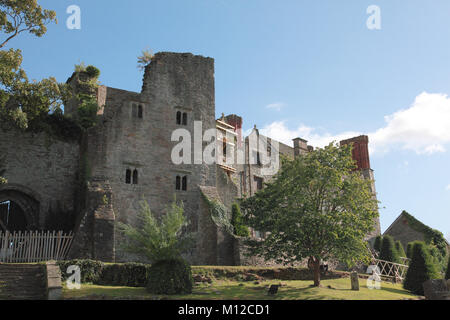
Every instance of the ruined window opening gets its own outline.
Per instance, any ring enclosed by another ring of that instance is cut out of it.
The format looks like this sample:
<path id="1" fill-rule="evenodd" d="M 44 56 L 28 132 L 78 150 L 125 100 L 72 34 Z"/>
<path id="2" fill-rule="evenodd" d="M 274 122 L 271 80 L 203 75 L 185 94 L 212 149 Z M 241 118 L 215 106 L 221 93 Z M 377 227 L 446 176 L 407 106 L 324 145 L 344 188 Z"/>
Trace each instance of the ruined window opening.
<path id="1" fill-rule="evenodd" d="M 183 113 L 183 119 L 182 123 L 183 125 L 187 125 L 187 113 Z"/>
<path id="2" fill-rule="evenodd" d="M 138 172 L 136 168 L 133 172 L 133 184 L 138 184 Z"/>
<path id="3" fill-rule="evenodd" d="M 258 177 L 254 177 L 255 182 L 256 184 L 256 188 L 258 191 L 263 189 L 263 178 Z"/>
<path id="4" fill-rule="evenodd" d="M 125 180 L 126 184 L 131 184 L 131 171 L 132 170 L 128 169 L 126 171 L 126 178 Z"/>
<path id="5" fill-rule="evenodd" d="M 176 176 L 176 190 L 181 190 L 181 178 L 180 176 Z"/>
<path id="6" fill-rule="evenodd" d="M 138 118 L 142 119 L 143 117 L 143 107 L 144 106 L 140 105 L 138 107 Z"/>
<path id="7" fill-rule="evenodd" d="M 177 125 L 181 125 L 182 123 L 182 114 L 179 110 L 176 115 L 176 121 Z"/>
<path id="8" fill-rule="evenodd" d="M 184 176 L 182 179 L 182 191 L 187 191 L 187 176 Z"/>

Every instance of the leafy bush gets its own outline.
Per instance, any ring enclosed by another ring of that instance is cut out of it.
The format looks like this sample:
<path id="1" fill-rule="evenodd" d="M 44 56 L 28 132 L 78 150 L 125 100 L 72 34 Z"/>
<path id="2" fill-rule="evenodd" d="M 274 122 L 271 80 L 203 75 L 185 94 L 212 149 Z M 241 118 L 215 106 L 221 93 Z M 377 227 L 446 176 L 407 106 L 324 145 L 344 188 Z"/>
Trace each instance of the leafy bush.
<path id="1" fill-rule="evenodd" d="M 103 268 L 100 276 L 97 284 L 103 285 L 116 286 L 141 287 L 146 287 L 148 282 L 148 278 L 149 270 L 151 266 L 149 265 L 138 263 L 127 263 L 123 264 L 106 264 Z"/>
<path id="2" fill-rule="evenodd" d="M 393 238 L 391 236 L 387 235 L 383 237 L 381 249 L 379 259 L 382 260 L 396 263 L 400 262 L 399 256 L 397 251 L 395 247 L 395 243 Z"/>
<path id="3" fill-rule="evenodd" d="M 193 280 L 191 268 L 188 263 L 181 259 L 171 259 L 169 260 L 161 260 L 152 265 L 149 270 L 149 278 L 147 286 L 148 292 L 155 294 L 165 294 L 169 295 L 182 294 L 192 294 Z"/>
<path id="4" fill-rule="evenodd" d="M 241 237 L 248 237 L 250 234 L 248 227 L 244 225 L 243 221 L 243 217 L 239 205 L 235 203 L 235 204 L 232 205 L 232 214 L 231 223 L 234 229 L 234 234 Z"/>
<path id="5" fill-rule="evenodd" d="M 57 263 L 60 268 L 62 276 L 62 280 L 64 281 L 72 274 L 67 274 L 67 270 L 69 266 L 76 265 L 80 267 L 81 275 L 81 283 L 97 283 L 100 277 L 104 264 L 99 261 L 89 260 L 85 260 L 75 259 L 77 260 L 59 261 Z"/>
<path id="6" fill-rule="evenodd" d="M 94 66 L 90 65 L 89 66 L 85 68 L 87 69 L 85 71 L 90 77 L 95 78 L 97 79 L 100 75 L 100 70 Z"/>
<path id="7" fill-rule="evenodd" d="M 395 248 L 400 258 L 401 257 L 406 257 L 406 254 L 403 247 L 402 243 L 398 240 L 395 243 Z"/>
<path id="8" fill-rule="evenodd" d="M 81 94 L 79 96 L 80 101 L 80 105 L 77 109 L 77 120 L 80 126 L 86 129 L 90 128 L 96 125 L 97 121 L 97 114 L 99 107 L 96 100 L 93 96 Z"/>
<path id="9" fill-rule="evenodd" d="M 427 247 L 425 243 L 417 241 L 414 244 L 413 248 L 412 259 L 403 285 L 405 289 L 410 291 L 418 295 L 424 295 L 423 283 L 431 279 L 436 279 L 440 278 L 440 276 L 435 265 Z"/>
<path id="10" fill-rule="evenodd" d="M 379 234 L 376 238 L 373 246 L 374 250 L 378 252 L 378 254 L 381 250 L 382 243 L 383 237 L 380 235 Z"/>

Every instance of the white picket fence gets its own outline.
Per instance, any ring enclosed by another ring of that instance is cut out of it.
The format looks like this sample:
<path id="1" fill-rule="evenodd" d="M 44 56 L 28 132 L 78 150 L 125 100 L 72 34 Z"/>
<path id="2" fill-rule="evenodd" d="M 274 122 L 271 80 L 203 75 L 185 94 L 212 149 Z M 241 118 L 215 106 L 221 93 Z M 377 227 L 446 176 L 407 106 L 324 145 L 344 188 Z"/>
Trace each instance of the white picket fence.
<path id="1" fill-rule="evenodd" d="M 53 260 L 64 260 L 67 256 L 73 240 L 73 233 L 65 234 L 61 231 L 39 231 L 15 232 L 13 233 L 0 231 L 0 262 L 5 263 L 29 263 Z"/>

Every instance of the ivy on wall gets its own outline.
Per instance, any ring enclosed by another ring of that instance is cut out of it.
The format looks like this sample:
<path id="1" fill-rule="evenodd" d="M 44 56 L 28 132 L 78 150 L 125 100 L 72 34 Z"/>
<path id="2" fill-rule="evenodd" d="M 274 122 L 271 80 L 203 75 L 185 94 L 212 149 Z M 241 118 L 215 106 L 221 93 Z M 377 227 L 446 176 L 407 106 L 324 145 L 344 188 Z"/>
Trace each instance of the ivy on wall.
<path id="1" fill-rule="evenodd" d="M 433 229 L 427 226 L 405 211 L 403 211 L 403 216 L 407 221 L 409 226 L 416 231 L 421 233 L 424 235 L 424 239 L 427 244 L 431 244 L 435 245 L 442 255 L 445 257 L 447 253 L 447 243 L 443 235 L 440 231 Z"/>
<path id="2" fill-rule="evenodd" d="M 222 228 L 226 230 L 228 233 L 233 234 L 233 226 L 232 226 L 229 218 L 227 212 L 227 208 L 220 202 L 213 199 L 211 199 L 202 192 L 202 194 L 205 200 L 208 205 L 212 220 L 217 226 Z"/>

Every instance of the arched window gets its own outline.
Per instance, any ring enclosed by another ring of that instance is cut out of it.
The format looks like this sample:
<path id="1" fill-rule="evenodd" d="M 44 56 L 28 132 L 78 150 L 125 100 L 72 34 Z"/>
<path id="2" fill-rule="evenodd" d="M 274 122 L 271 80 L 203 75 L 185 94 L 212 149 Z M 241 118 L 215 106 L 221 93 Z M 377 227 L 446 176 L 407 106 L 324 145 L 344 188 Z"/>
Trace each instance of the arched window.
<path id="1" fill-rule="evenodd" d="M 183 125 L 187 125 L 187 113 L 183 113 L 183 119 L 182 123 Z"/>
<path id="2" fill-rule="evenodd" d="M 140 105 L 138 107 L 138 118 L 141 118 L 142 120 L 143 116 L 143 107 L 144 106 Z"/>
<path id="3" fill-rule="evenodd" d="M 187 176 L 184 176 L 182 179 L 182 191 L 187 191 Z"/>
<path id="4" fill-rule="evenodd" d="M 126 184 L 131 184 L 131 171 L 132 170 L 128 169 L 126 171 Z"/>
<path id="5" fill-rule="evenodd" d="M 138 184 L 138 172 L 136 168 L 133 172 L 133 184 Z"/>
<path id="6" fill-rule="evenodd" d="M 179 110 L 176 115 L 176 121 L 177 125 L 181 125 L 182 123 L 182 114 Z"/>
<path id="7" fill-rule="evenodd" d="M 176 190 L 181 190 L 181 178 L 180 176 L 176 176 Z"/>

